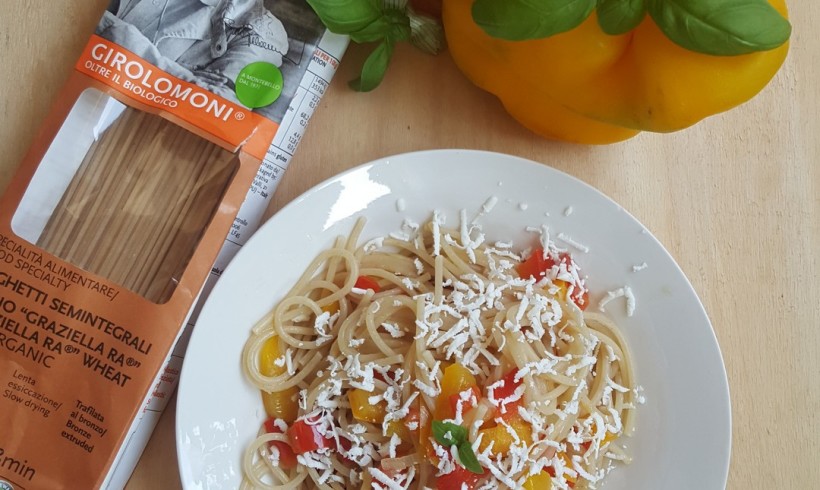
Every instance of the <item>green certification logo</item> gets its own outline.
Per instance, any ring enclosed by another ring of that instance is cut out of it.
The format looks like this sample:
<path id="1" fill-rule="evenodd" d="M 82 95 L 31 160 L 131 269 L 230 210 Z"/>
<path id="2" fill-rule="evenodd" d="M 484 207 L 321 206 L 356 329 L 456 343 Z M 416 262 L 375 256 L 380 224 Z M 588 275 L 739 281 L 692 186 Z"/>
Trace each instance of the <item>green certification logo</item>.
<path id="1" fill-rule="evenodd" d="M 283 77 L 281 72 L 275 65 L 265 62 L 255 62 L 244 67 L 240 72 L 235 82 L 235 90 L 237 97 L 242 104 L 251 109 L 264 107 L 273 103 L 281 94 L 283 87 Z"/>

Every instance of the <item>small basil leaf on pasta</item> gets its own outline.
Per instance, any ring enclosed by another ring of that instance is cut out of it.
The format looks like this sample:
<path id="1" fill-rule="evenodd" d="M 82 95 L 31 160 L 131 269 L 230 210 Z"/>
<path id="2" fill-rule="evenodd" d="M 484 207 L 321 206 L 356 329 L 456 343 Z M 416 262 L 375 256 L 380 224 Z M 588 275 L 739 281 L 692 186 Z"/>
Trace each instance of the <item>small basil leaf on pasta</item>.
<path id="1" fill-rule="evenodd" d="M 466 440 L 458 446 L 458 455 L 461 465 L 472 473 L 483 474 L 484 470 L 480 464 L 475 453 L 474 452 L 470 443 Z"/>
<path id="2" fill-rule="evenodd" d="M 467 429 L 459 425 L 450 422 L 436 421 L 432 421 L 432 432 L 435 439 L 438 443 L 446 447 L 454 446 L 460 446 L 467 441 Z"/>

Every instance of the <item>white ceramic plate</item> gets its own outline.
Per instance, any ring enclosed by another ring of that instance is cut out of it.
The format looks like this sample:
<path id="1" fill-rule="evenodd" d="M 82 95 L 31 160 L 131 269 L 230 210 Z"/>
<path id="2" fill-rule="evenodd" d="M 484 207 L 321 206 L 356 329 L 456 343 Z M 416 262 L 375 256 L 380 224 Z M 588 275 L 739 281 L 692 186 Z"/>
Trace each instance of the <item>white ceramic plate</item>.
<path id="1" fill-rule="evenodd" d="M 628 318 L 623 298 L 607 304 L 607 312 L 621 325 L 634 352 L 638 381 L 644 389 L 646 403 L 638 411 L 636 435 L 629 445 L 635 461 L 619 468 L 607 478 L 606 490 L 681 489 L 724 489 L 730 456 L 730 406 L 727 379 L 716 339 L 705 311 L 687 279 L 659 242 L 620 206 L 586 184 L 542 164 L 495 153 L 455 150 L 443 150 L 398 155 L 360 166 L 316 186 L 272 217 L 251 239 L 231 263 L 211 293 L 201 313 L 186 354 L 178 393 L 176 436 L 181 480 L 186 489 L 237 488 L 241 480 L 240 457 L 244 447 L 252 440 L 265 416 L 258 393 L 244 380 L 240 367 L 240 352 L 252 325 L 275 305 L 318 252 L 330 245 L 335 236 L 347 234 L 358 216 L 368 217 L 363 239 L 398 231 L 405 217 L 421 223 L 439 208 L 454 225 L 462 208 L 472 217 L 490 197 L 498 198 L 495 207 L 480 220 L 490 240 L 515 240 L 517 245 L 532 244 L 537 239 L 524 227 L 548 225 L 554 238 L 559 231 L 589 248 L 589 253 L 573 253 L 587 277 L 593 306 L 609 290 L 629 285 L 637 299 L 634 315 Z M 647 267 L 635 273 L 632 268 L 645 262 Z"/>

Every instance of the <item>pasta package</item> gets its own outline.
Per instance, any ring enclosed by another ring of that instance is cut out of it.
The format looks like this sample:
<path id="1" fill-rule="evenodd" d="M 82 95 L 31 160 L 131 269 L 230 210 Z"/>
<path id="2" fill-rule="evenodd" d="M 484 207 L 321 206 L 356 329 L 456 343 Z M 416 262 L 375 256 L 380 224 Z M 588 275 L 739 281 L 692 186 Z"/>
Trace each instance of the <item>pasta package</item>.
<path id="1" fill-rule="evenodd" d="M 0 490 L 122 487 L 154 426 L 137 431 L 146 411 L 162 411 L 160 383 L 170 379 L 170 360 L 188 325 L 193 324 L 198 300 L 252 230 L 267 201 L 330 77 L 347 42 L 327 32 L 305 2 L 261 0 L 116 0 L 107 8 L 44 124 L 0 202 L 0 411 Z"/>

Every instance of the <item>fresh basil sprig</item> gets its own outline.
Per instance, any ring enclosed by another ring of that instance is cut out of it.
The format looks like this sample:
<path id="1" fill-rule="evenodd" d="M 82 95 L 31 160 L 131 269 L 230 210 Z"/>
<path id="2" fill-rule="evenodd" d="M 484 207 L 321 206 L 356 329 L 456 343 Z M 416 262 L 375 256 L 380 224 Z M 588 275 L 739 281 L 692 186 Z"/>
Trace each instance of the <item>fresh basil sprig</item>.
<path id="1" fill-rule="evenodd" d="M 443 446 L 447 447 L 456 446 L 461 465 L 470 472 L 483 475 L 484 471 L 477 458 L 467 437 L 468 435 L 467 429 L 457 424 L 434 420 L 431 427 L 431 431 L 436 441 Z"/>
<path id="2" fill-rule="evenodd" d="M 512 41 L 541 39 L 574 29 L 586 20 L 596 8 L 599 26 L 608 34 L 617 35 L 626 33 L 638 26 L 649 12 L 652 19 L 670 40 L 688 50 L 711 55 L 729 56 L 773 49 L 785 43 L 790 38 L 791 28 L 790 22 L 765 0 L 475 0 L 472 9 L 473 20 L 490 36 Z"/>
<path id="3" fill-rule="evenodd" d="M 648 0 L 649 14 L 666 36 L 679 45 L 690 50 L 713 55 L 736 55 L 773 49 L 783 44 L 789 39 L 791 31 L 790 23 L 765 0 Z"/>
<path id="4" fill-rule="evenodd" d="M 370 91 L 377 87 L 381 82 L 389 64 L 393 51 L 394 43 L 388 39 L 384 39 L 371 53 L 365 61 L 362 68 L 361 75 L 356 79 L 349 82 L 350 87 L 357 91 L 366 92 Z"/>
<path id="5" fill-rule="evenodd" d="M 370 0 L 307 0 L 309 5 L 315 10 L 327 28 L 333 32 L 344 34 L 350 34 L 365 29 L 381 17 L 381 12 L 376 1 Z"/>
<path id="6" fill-rule="evenodd" d="M 604 32 L 610 35 L 618 35 L 627 33 L 639 25 L 646 15 L 647 9 L 646 0 L 598 0 L 597 5 L 597 15 L 599 25 Z"/>
<path id="7" fill-rule="evenodd" d="M 583 22 L 595 8 L 596 0 L 475 0 L 472 7 L 472 15 L 475 22 L 491 36 L 513 41 L 519 41 L 547 37 L 573 29 Z"/>
<path id="8" fill-rule="evenodd" d="M 407 4 L 407 0 L 306 0 L 327 28 L 334 33 L 348 36 L 355 43 L 378 43 L 363 64 L 360 77 L 350 82 L 350 86 L 355 90 L 364 92 L 372 90 L 380 84 L 388 67 L 396 44 L 400 42 L 409 41 L 423 51 L 430 53 L 438 53 L 443 47 L 443 34 L 440 24 L 434 19 L 416 13 Z"/>

